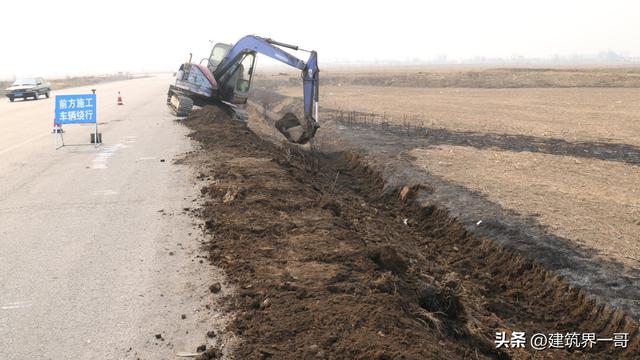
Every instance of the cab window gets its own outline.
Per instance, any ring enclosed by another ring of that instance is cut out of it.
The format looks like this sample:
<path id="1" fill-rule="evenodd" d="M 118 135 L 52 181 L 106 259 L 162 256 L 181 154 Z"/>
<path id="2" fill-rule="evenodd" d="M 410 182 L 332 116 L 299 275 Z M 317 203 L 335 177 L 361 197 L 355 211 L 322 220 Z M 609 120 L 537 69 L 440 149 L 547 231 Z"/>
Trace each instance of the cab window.
<path id="1" fill-rule="evenodd" d="M 249 91 L 251 79 L 252 71 L 254 64 L 255 55 L 251 54 L 247 54 L 244 58 L 239 65 L 237 71 L 237 75 L 236 88 L 235 86 L 236 93 L 245 94 Z"/>
<path id="2" fill-rule="evenodd" d="M 209 59 L 209 64 L 210 70 L 214 71 L 216 67 L 220 64 L 227 54 L 230 48 L 230 46 L 225 44 L 216 44 L 212 50 L 211 55 Z"/>

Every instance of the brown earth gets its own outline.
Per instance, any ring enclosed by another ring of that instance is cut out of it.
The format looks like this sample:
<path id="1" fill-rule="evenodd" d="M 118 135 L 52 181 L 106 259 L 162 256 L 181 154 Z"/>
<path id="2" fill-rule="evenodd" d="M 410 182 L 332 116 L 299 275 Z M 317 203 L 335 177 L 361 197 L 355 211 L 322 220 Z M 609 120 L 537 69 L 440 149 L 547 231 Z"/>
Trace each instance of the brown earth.
<path id="1" fill-rule="evenodd" d="M 573 284 L 587 289 L 607 303 L 640 316 L 640 256 L 638 170 L 640 163 L 639 113 L 640 93 L 637 88 L 620 88 L 614 79 L 608 77 L 606 69 L 543 69 L 532 77 L 557 74 L 558 88 L 487 89 L 483 88 L 428 88 L 389 86 L 366 86 L 347 83 L 322 87 L 320 142 L 340 143 L 337 148 L 359 149 L 388 176 L 406 182 L 430 184 L 434 189 L 427 199 L 447 209 L 475 233 L 490 237 L 504 246 L 542 263 L 549 269 L 566 276 Z M 336 109 L 383 113 L 391 123 L 413 122 L 415 114 L 421 114 L 426 135 L 416 136 L 373 126 L 334 124 Z M 281 84 L 279 88 L 269 87 L 266 92 L 256 90 L 254 98 L 275 112 L 290 111 L 300 104 L 299 88 Z M 441 69 L 442 77 L 464 76 L 463 72 Z M 563 73 L 569 74 L 586 87 L 575 89 Z M 391 69 L 378 77 L 406 74 L 408 70 Z M 592 75 L 600 78 L 602 88 L 595 88 L 588 84 Z M 526 72 L 522 69 L 511 69 L 514 80 Z M 622 74 L 627 70 L 613 69 Z M 274 86 L 278 81 L 265 82 Z M 361 70 L 356 77 L 367 71 Z"/>
<path id="2" fill-rule="evenodd" d="M 229 310 L 237 314 L 229 330 L 242 338 L 235 355 L 239 359 L 323 359 L 564 358 L 634 358 L 640 346 L 637 323 L 622 313 L 597 305 L 585 292 L 571 287 L 564 280 L 531 261 L 469 232 L 466 227 L 437 206 L 421 207 L 416 200 L 417 194 L 432 191 L 427 185 L 401 188 L 385 187 L 386 182 L 375 169 L 365 166 L 354 154 L 309 152 L 296 147 L 280 147 L 264 140 L 217 108 L 208 107 L 194 112 L 184 123 L 195 131 L 190 135 L 201 143 L 206 160 L 198 166 L 210 183 L 201 190 L 207 201 L 202 212 L 210 239 L 207 244 L 211 262 L 224 269 L 239 290 L 229 297 Z M 528 336 L 534 333 L 594 332 L 605 337 L 617 332 L 629 332 L 631 341 L 628 351 L 615 349 L 609 344 L 600 344 L 588 352 L 560 350 L 496 349 L 494 342 L 496 331 L 526 331 Z"/>

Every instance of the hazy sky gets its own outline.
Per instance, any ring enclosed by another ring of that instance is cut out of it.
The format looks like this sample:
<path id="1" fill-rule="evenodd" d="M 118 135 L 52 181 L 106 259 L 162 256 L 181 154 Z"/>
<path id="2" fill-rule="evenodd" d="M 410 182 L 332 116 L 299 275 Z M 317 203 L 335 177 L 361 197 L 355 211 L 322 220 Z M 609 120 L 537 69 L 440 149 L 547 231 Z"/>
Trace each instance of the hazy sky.
<path id="1" fill-rule="evenodd" d="M 468 58 L 479 56 L 507 58 L 516 55 L 531 57 L 545 57 L 577 53 L 590 54 L 610 50 L 633 56 L 640 56 L 640 2 L 616 0 L 596 1 L 582 0 L 526 0 L 372 1 L 322 0 L 313 2 L 293 1 L 219 1 L 207 0 L 137 2 L 132 0 L 88 1 L 61 0 L 53 1 L 3 1 L 0 22 L 0 78 L 30 75 L 55 76 L 122 71 L 172 71 L 193 52 L 196 59 L 208 55 L 211 46 L 209 40 L 217 42 L 234 42 L 243 35 L 255 34 L 318 50 L 320 65 L 334 61 L 353 61 L 429 59 L 445 54 L 449 59 Z"/>

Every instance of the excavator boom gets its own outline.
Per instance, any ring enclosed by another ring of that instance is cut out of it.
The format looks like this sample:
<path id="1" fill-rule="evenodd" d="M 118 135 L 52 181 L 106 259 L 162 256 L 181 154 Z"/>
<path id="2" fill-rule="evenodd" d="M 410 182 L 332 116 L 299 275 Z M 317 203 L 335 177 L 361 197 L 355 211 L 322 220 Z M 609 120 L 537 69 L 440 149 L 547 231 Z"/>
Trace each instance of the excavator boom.
<path id="1" fill-rule="evenodd" d="M 226 56 L 214 70 L 213 74 L 222 88 L 229 82 L 237 71 L 239 66 L 246 55 L 259 53 L 296 68 L 302 71 L 304 103 L 304 119 L 300 120 L 292 114 L 287 114 L 275 124 L 277 129 L 290 141 L 295 143 L 304 144 L 314 137 L 316 131 L 319 127 L 318 120 L 319 88 L 319 70 L 317 60 L 317 53 L 313 51 L 302 50 L 297 46 L 283 43 L 267 38 L 250 35 L 242 38 L 231 48 Z M 298 50 L 310 52 L 309 58 L 306 62 L 299 59 L 278 47 L 278 46 Z M 226 101 L 231 101 L 231 99 L 222 99 Z"/>

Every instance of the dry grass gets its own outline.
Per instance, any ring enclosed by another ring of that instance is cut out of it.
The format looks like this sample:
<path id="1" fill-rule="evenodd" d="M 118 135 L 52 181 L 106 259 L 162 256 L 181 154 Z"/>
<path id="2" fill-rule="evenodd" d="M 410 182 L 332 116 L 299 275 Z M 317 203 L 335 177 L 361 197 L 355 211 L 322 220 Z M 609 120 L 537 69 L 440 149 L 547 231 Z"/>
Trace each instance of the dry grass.
<path id="1" fill-rule="evenodd" d="M 342 86 L 383 86 L 429 88 L 521 88 L 612 87 L 628 87 L 635 88 L 640 87 L 640 67 L 598 67 L 572 68 L 564 67 L 558 68 L 524 67 L 501 68 L 458 66 L 415 66 L 411 67 L 358 67 L 322 69 L 321 76 L 323 86 L 329 85 Z M 300 81 L 299 73 L 292 72 L 274 74 L 260 74 L 257 80 L 264 83 L 279 84 L 288 83 L 292 85 Z"/>
<path id="2" fill-rule="evenodd" d="M 522 215 L 537 217 L 541 223 L 548 225 L 554 234 L 570 239 L 635 266 L 640 265 L 640 168 L 621 163 L 526 152 L 516 153 L 499 150 L 479 150 L 467 147 L 453 146 L 439 146 L 438 148 L 416 149 L 410 153 L 416 158 L 416 163 L 431 172 L 473 190 L 487 194 L 490 200 L 506 208 L 518 210 Z"/>

